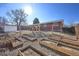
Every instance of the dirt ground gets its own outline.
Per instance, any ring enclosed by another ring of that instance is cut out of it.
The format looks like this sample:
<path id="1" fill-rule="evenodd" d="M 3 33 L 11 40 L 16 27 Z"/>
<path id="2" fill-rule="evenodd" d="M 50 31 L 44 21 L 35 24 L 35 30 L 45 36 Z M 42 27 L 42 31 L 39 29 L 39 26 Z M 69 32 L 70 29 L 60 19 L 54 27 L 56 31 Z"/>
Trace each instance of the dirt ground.
<path id="1" fill-rule="evenodd" d="M 15 32 L 11 33 L 13 32 L 6 34 L 8 35 L 3 35 L 3 37 L 0 37 L 0 43 L 1 41 L 0 46 L 0 55 L 5 56 L 47 56 L 45 55 L 50 56 L 61 56 L 61 54 L 56 51 L 55 51 L 52 49 L 46 47 L 40 44 L 41 41 L 42 43 L 42 39 L 44 41 L 49 41 L 50 43 L 50 40 L 53 44 L 54 41 L 57 41 L 54 43 L 59 44 L 57 42 L 60 42 L 58 41 L 52 39 L 58 39 L 60 36 L 60 35 L 63 36 L 67 37 L 67 39 L 73 39 L 76 37 L 74 36 L 69 35 L 56 32 L 47 32 L 39 31 L 41 32 L 37 31 L 38 32 L 34 31 L 24 31 L 18 32 L 20 31 L 17 32 L 13 33 Z M 50 38 L 51 36 L 52 38 L 51 40 Z M 59 36 L 59 37 L 57 36 L 58 34 Z M 66 43 L 65 45 L 67 45 Z"/>

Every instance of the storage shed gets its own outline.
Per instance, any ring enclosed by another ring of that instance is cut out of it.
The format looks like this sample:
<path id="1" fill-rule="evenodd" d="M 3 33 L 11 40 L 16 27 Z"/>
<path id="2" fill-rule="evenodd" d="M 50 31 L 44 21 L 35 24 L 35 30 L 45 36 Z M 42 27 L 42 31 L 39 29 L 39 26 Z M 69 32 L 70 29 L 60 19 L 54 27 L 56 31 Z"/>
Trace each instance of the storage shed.
<path id="1" fill-rule="evenodd" d="M 16 32 L 17 30 L 17 26 L 15 25 L 11 25 L 7 24 L 5 25 L 1 25 L 0 28 L 0 33 L 3 32 L 1 33 L 6 32 Z"/>
<path id="2" fill-rule="evenodd" d="M 17 30 L 17 26 L 15 25 L 5 25 L 4 28 L 4 32 L 16 32 Z"/>

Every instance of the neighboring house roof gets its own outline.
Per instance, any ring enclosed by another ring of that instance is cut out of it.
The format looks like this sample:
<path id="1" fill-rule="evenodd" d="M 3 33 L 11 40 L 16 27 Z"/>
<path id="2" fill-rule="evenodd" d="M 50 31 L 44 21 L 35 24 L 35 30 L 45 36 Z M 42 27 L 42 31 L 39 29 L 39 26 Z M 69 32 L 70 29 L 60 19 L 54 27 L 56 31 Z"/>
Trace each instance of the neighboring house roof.
<path id="1" fill-rule="evenodd" d="M 17 26 L 15 25 L 9 24 L 5 24 L 5 26 Z"/>
<path id="2" fill-rule="evenodd" d="M 43 22 L 43 23 L 39 23 L 39 24 L 53 24 L 54 23 L 64 22 L 64 20 L 62 19 L 61 20 L 50 21 L 50 22 Z M 32 24 L 32 25 L 30 25 L 30 26 L 33 26 L 33 25 L 38 25 L 38 24 Z M 28 26 L 29 26 L 29 25 Z"/>
<path id="3" fill-rule="evenodd" d="M 46 22 L 40 23 L 41 24 L 46 24 L 55 23 L 64 22 L 64 20 L 62 19 L 60 20 L 58 20 Z"/>

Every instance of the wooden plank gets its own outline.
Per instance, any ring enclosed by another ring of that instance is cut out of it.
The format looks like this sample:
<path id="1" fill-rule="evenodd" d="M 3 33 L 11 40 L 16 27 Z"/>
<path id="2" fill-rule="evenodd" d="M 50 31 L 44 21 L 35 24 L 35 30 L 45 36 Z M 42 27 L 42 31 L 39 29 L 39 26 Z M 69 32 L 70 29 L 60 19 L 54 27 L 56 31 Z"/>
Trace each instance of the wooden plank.
<path id="1" fill-rule="evenodd" d="M 27 41 L 27 40 L 21 37 L 15 37 L 16 40 L 24 42 Z"/>
<path id="2" fill-rule="evenodd" d="M 54 44 L 52 44 L 52 43 L 47 41 L 46 43 L 46 41 L 42 41 L 41 43 L 40 41 L 40 44 L 45 46 L 53 50 L 55 50 L 61 53 L 63 53 L 67 55 L 74 56 L 79 56 L 79 51 L 66 47 L 61 47 Z"/>
<path id="3" fill-rule="evenodd" d="M 32 38 L 27 36 L 23 36 L 23 38 L 25 38 L 27 40 L 31 41 L 35 41 L 36 39 L 37 38 Z"/>
<path id="4" fill-rule="evenodd" d="M 79 49 L 79 46 L 72 43 L 68 43 L 68 40 L 67 42 L 63 41 L 59 41 L 58 43 L 58 40 L 52 39 L 53 40 L 49 39 L 48 41 L 54 42 L 60 44 L 70 47 L 75 49 Z M 43 41 L 44 41 L 44 40 L 43 39 Z"/>
<path id="5" fill-rule="evenodd" d="M 69 44 L 63 42 L 59 42 L 59 44 L 70 47 L 74 49 L 79 50 L 79 47 L 77 46 L 76 46 Z"/>
<path id="6" fill-rule="evenodd" d="M 21 51 L 23 51 L 28 48 L 31 44 L 30 42 L 29 44 L 25 45 L 21 48 L 18 49 Z"/>
<path id="7" fill-rule="evenodd" d="M 32 45 L 30 46 L 31 48 L 32 49 L 38 53 L 39 54 L 43 56 L 48 56 L 48 52 L 47 54 L 42 48 L 37 48 L 36 45 Z"/>
<path id="8" fill-rule="evenodd" d="M 18 55 L 21 56 L 26 56 L 21 52 L 18 48 Z"/>
<path id="9" fill-rule="evenodd" d="M 79 40 L 73 40 L 68 38 L 64 38 L 63 35 L 61 39 L 61 35 L 59 36 L 55 35 L 51 37 L 48 38 L 52 40 L 58 40 L 56 41 L 60 40 L 61 42 L 65 42 L 72 45 L 79 46 Z"/>
<path id="10" fill-rule="evenodd" d="M 23 42 L 13 42 L 12 45 L 14 49 L 18 48 L 23 46 Z"/>

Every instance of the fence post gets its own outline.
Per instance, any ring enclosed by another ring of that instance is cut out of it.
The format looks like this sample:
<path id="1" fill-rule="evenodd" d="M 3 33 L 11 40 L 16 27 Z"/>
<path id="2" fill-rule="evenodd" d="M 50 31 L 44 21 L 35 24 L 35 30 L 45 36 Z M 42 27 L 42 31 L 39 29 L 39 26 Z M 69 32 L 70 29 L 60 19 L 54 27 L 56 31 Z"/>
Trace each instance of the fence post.
<path id="1" fill-rule="evenodd" d="M 75 31 L 77 41 L 79 38 L 79 24 L 76 24 L 75 27 Z"/>

